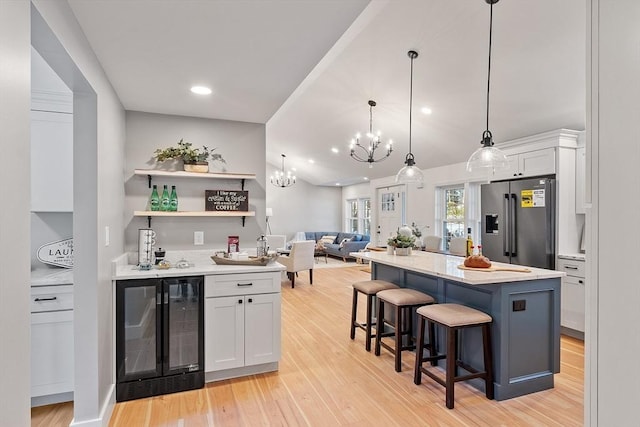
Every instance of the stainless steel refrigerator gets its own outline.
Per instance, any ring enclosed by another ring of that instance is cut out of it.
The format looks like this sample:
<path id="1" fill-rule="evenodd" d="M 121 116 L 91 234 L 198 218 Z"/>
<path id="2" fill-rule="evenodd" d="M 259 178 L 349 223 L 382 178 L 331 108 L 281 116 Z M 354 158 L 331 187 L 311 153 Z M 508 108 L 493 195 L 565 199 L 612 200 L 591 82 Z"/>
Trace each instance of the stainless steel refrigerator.
<path id="1" fill-rule="evenodd" d="M 519 180 L 497 182 L 481 185 L 481 217 L 482 225 L 481 242 L 483 254 L 493 261 L 551 269 L 555 269 L 556 213 L 556 180 L 551 178 L 532 178 Z"/>

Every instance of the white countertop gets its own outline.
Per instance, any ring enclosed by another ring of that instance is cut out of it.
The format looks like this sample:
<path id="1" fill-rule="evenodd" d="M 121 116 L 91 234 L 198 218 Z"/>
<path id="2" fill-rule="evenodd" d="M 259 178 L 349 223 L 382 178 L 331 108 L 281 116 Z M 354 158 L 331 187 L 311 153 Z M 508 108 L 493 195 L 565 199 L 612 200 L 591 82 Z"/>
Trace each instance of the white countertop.
<path id="1" fill-rule="evenodd" d="M 372 252 L 354 252 L 349 255 L 367 261 L 371 261 L 416 272 L 445 278 L 472 285 L 490 284 L 563 277 L 566 273 L 558 271 L 493 262 L 491 266 L 502 267 L 519 267 L 528 268 L 532 272 L 484 271 L 461 270 L 457 267 L 464 262 L 464 257 L 419 251 L 415 251 L 409 256 L 390 255 L 385 252 L 370 251 Z"/>
<path id="2" fill-rule="evenodd" d="M 210 257 L 214 254 L 214 250 L 198 250 L 194 251 L 187 251 L 173 252 L 167 251 L 165 259 L 169 260 L 173 266 L 178 260 L 183 259 L 189 261 L 190 266 L 187 268 L 179 268 L 159 269 L 154 266 L 151 270 L 141 270 L 135 265 L 131 264 L 132 254 L 128 253 L 123 254 L 112 261 L 112 280 L 119 280 L 153 278 L 185 276 L 249 273 L 282 271 L 286 268 L 277 262 L 273 262 L 265 266 L 229 265 L 216 265 Z"/>
<path id="3" fill-rule="evenodd" d="M 42 268 L 40 269 L 35 269 L 31 271 L 31 286 L 43 286 L 64 285 L 73 284 L 73 269 L 61 268 Z"/>

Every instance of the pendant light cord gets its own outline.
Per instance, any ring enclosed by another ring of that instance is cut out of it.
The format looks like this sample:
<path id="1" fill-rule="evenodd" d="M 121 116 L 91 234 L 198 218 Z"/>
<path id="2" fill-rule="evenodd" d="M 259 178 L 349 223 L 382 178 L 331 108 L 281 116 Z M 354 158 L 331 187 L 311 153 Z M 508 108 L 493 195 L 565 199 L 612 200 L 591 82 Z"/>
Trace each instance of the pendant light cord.
<path id="1" fill-rule="evenodd" d="M 410 58 L 411 58 L 410 75 L 410 104 L 409 127 L 409 154 L 412 155 L 411 147 L 412 137 L 412 105 L 413 83 L 413 64 L 415 56 L 411 55 Z"/>
<path id="2" fill-rule="evenodd" d="M 490 87 L 491 61 L 492 37 L 492 22 L 493 2 L 490 5 L 490 17 L 489 40 L 489 44 L 488 67 L 487 88 L 486 111 L 486 132 L 489 132 L 489 109 Z"/>
<path id="3" fill-rule="evenodd" d="M 370 119 L 369 134 L 372 135 L 373 135 L 372 128 L 372 110 L 373 106 L 370 102 Z M 369 138 L 373 138 L 373 136 L 372 136 Z"/>

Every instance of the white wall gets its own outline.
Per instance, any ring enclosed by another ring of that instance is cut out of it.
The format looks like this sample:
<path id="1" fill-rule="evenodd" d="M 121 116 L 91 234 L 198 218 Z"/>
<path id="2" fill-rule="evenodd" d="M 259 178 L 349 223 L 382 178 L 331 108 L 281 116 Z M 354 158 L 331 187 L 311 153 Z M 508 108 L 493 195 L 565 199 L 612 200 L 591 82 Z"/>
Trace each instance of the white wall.
<path id="1" fill-rule="evenodd" d="M 113 388 L 113 305 L 110 261 L 123 251 L 123 213 L 124 192 L 123 183 L 125 127 L 124 110 L 67 3 L 61 1 L 33 0 L 34 10 L 31 20 L 32 30 L 31 43 L 74 93 L 74 205 L 73 224 L 74 246 L 74 328 L 75 378 L 74 425 L 101 425 L 109 416 L 114 401 Z M 110 230 L 110 245 L 106 246 L 105 232 L 108 226 Z"/>
<path id="2" fill-rule="evenodd" d="M 338 187 L 315 186 L 301 179 L 297 179 L 296 183 L 289 187 L 282 188 L 267 184 L 267 199 L 266 206 L 273 209 L 273 217 L 269 219 L 272 234 L 287 236 L 287 240 L 291 240 L 298 231 L 339 231 L 343 229 L 341 217 L 342 207 L 342 190 Z M 268 163 L 267 168 L 267 177 L 280 168 Z"/>
<path id="3" fill-rule="evenodd" d="M 640 126 L 638 102 L 640 95 L 640 25 L 640 3 L 636 0 L 591 0 L 588 28 L 592 30 L 589 60 L 590 85 L 587 100 L 587 173 L 592 166 L 591 179 L 588 179 L 586 201 L 593 204 L 587 211 L 587 251 L 588 263 L 586 295 L 587 301 L 586 348 L 585 418 L 586 425 L 597 426 L 638 426 L 638 406 L 640 394 L 640 372 L 636 369 L 640 346 L 640 334 L 636 328 L 640 323 L 640 289 L 637 271 L 632 267 L 637 264 L 638 244 L 640 240 L 640 190 Z"/>
<path id="4" fill-rule="evenodd" d="M 243 228 L 240 217 L 192 218 L 153 218 L 151 227 L 157 232 L 157 247 L 170 250 L 187 249 L 226 248 L 228 235 L 239 235 L 241 248 L 255 248 L 257 238 L 265 232 L 265 128 L 263 124 L 156 114 L 128 111 L 126 115 L 127 130 L 125 183 L 126 191 L 124 215 L 125 219 L 125 246 L 128 251 L 137 251 L 137 229 L 147 227 L 147 217 L 133 217 L 133 210 L 145 210 L 151 191 L 148 187 L 147 176 L 133 176 L 134 169 L 166 168 L 172 165 L 159 165 L 152 159 L 155 149 L 173 146 L 182 138 L 198 147 L 205 145 L 223 156 L 227 164 L 210 163 L 211 171 L 222 171 L 222 166 L 230 173 L 256 173 L 256 180 L 245 180 L 245 190 L 249 192 L 249 209 L 256 212 L 256 217 L 247 217 Z M 167 177 L 153 177 L 153 184 L 157 184 L 160 193 L 165 183 L 171 191 L 171 185 L 176 185 L 179 202 L 179 210 L 204 211 L 205 190 L 227 189 L 240 191 L 242 183 L 238 180 L 181 179 Z M 204 246 L 193 246 L 194 231 L 204 231 Z"/>
<path id="5" fill-rule="evenodd" d="M 0 353 L 0 364 L 3 368 L 0 374 L 0 410 L 1 424 L 9 426 L 30 426 L 30 324 L 29 287 L 30 271 L 29 267 L 30 233 L 29 218 L 30 200 L 30 5 L 28 1 L 0 1 L 0 126 L 3 136 L 0 140 L 3 163 L 0 169 L 0 198 L 3 202 L 3 207 L 0 211 L 0 258 L 3 264 L 0 270 L 0 342 L 2 346 Z"/>

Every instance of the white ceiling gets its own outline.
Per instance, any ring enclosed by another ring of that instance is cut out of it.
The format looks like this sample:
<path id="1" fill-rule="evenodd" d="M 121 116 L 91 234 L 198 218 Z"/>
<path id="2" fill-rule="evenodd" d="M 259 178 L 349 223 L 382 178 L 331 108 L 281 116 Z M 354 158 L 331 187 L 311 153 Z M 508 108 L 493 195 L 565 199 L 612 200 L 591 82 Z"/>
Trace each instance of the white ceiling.
<path id="1" fill-rule="evenodd" d="M 348 184 L 395 174 L 408 150 L 410 49 L 420 52 L 414 63 L 414 99 L 412 147 L 418 167 L 427 168 L 465 161 L 478 146 L 485 123 L 489 6 L 482 0 L 199 0 L 68 0 L 126 110 L 267 123 L 267 162 L 280 167 L 281 153 L 287 154 L 287 167 L 297 167 L 296 175 L 316 185 Z M 584 0 L 503 0 L 494 6 L 490 128 L 496 143 L 557 128 L 585 129 L 586 7 Z M 394 140 L 394 151 L 389 159 L 371 168 L 348 157 L 348 142 L 356 132 L 368 130 L 368 99 L 376 100 L 372 125 Z M 209 97 L 196 97 L 188 91 L 193 84 L 209 85 L 215 92 Z M 430 106 L 434 114 L 427 116 L 419 112 L 421 106 Z M 330 151 L 333 146 L 341 151 L 337 154 Z"/>

